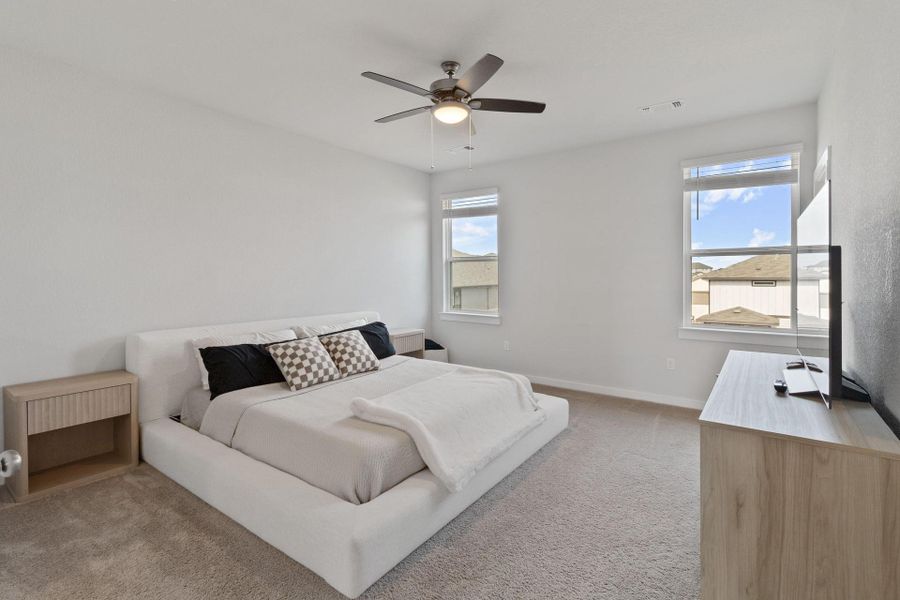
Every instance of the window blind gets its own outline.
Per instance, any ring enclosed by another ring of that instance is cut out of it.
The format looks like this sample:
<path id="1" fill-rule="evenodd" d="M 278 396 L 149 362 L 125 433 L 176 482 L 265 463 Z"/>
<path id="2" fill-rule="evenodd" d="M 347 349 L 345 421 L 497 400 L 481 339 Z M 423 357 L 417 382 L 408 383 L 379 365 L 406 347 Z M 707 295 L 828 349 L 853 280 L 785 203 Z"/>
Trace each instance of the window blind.
<path id="1" fill-rule="evenodd" d="M 799 179 L 799 156 L 791 155 L 765 157 L 732 163 L 715 165 L 703 165 L 684 168 L 684 192 L 693 192 L 754 187 L 798 183 Z"/>
<path id="2" fill-rule="evenodd" d="M 498 196 L 496 190 L 476 195 L 450 195 L 442 196 L 442 210 L 443 218 L 456 218 L 475 217 L 493 215 L 497 213 L 497 208 Z"/>

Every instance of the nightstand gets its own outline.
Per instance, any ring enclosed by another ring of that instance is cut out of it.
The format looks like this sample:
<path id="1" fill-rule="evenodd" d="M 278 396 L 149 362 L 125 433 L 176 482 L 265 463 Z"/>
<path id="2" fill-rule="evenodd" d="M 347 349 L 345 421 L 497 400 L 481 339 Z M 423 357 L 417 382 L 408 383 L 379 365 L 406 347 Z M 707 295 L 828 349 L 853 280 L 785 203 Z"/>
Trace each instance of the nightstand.
<path id="1" fill-rule="evenodd" d="M 402 329 L 390 329 L 389 333 L 391 341 L 395 348 L 397 353 L 418 358 L 424 358 L 425 337 L 425 333 L 424 329 L 400 328 Z"/>
<path id="2" fill-rule="evenodd" d="M 59 490 L 73 487 L 125 472 L 138 464 L 137 376 L 125 371 L 114 371 L 4 387 L 4 423 L 6 447 L 17 450 L 22 456 L 22 468 L 7 481 L 7 487 L 16 501 L 31 500 Z"/>

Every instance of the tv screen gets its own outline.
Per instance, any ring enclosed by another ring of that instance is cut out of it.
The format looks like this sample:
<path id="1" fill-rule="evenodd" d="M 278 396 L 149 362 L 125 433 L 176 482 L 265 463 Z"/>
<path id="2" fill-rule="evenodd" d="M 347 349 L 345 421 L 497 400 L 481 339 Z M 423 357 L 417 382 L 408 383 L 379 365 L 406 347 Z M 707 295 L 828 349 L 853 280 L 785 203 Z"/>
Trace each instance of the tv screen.
<path id="1" fill-rule="evenodd" d="M 814 196 L 798 216 L 796 228 L 797 244 L 796 274 L 797 280 L 797 291 L 794 309 L 798 353 L 815 364 L 815 357 L 828 358 L 819 365 L 829 373 L 827 378 L 818 378 L 821 383 L 819 391 L 829 406 L 831 397 L 841 397 L 842 388 L 841 325 L 841 248 L 832 244 L 831 229 L 831 189 L 828 149 L 816 167 L 814 182 Z"/>

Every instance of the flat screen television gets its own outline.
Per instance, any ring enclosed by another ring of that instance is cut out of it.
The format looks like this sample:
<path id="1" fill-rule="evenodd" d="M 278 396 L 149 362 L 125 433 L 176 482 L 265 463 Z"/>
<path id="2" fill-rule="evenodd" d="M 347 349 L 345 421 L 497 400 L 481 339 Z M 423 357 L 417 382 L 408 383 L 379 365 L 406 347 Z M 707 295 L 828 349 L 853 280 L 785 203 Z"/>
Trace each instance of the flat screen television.
<path id="1" fill-rule="evenodd" d="M 829 269 L 830 277 L 829 304 L 830 308 L 829 331 L 829 387 L 828 396 L 841 398 L 846 395 L 843 391 L 842 328 L 841 264 L 841 247 L 836 245 L 829 245 Z"/>
<path id="2" fill-rule="evenodd" d="M 841 247 L 832 243 L 830 153 L 830 147 L 824 153 L 817 165 L 814 177 L 813 199 L 800 211 L 797 222 L 797 255 L 796 274 L 798 281 L 795 310 L 798 352 L 804 365 L 815 364 L 813 356 L 827 354 L 828 362 L 827 377 L 809 375 L 817 385 L 819 394 L 830 409 L 832 398 L 869 401 L 868 394 L 854 381 L 843 374 L 842 345 L 842 306 Z"/>

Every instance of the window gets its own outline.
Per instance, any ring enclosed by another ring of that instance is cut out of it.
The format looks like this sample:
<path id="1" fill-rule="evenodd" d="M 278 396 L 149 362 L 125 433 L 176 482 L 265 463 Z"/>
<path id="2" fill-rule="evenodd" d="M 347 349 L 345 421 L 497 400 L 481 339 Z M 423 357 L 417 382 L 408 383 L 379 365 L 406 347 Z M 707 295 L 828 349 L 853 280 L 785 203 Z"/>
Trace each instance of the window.
<path id="1" fill-rule="evenodd" d="M 805 291 L 798 296 L 796 222 L 799 205 L 799 164 L 801 145 L 686 161 L 683 164 L 685 225 L 684 276 L 685 280 L 684 323 L 685 327 L 793 332 L 797 330 L 795 311 L 821 314 L 821 296 L 806 279 L 800 282 Z M 803 307 L 807 300 L 816 306 Z"/>
<path id="2" fill-rule="evenodd" d="M 444 237 L 444 314 L 471 315 L 491 323 L 499 316 L 499 263 L 498 240 L 498 193 L 496 189 L 487 189 L 442 196 L 442 206 Z"/>

